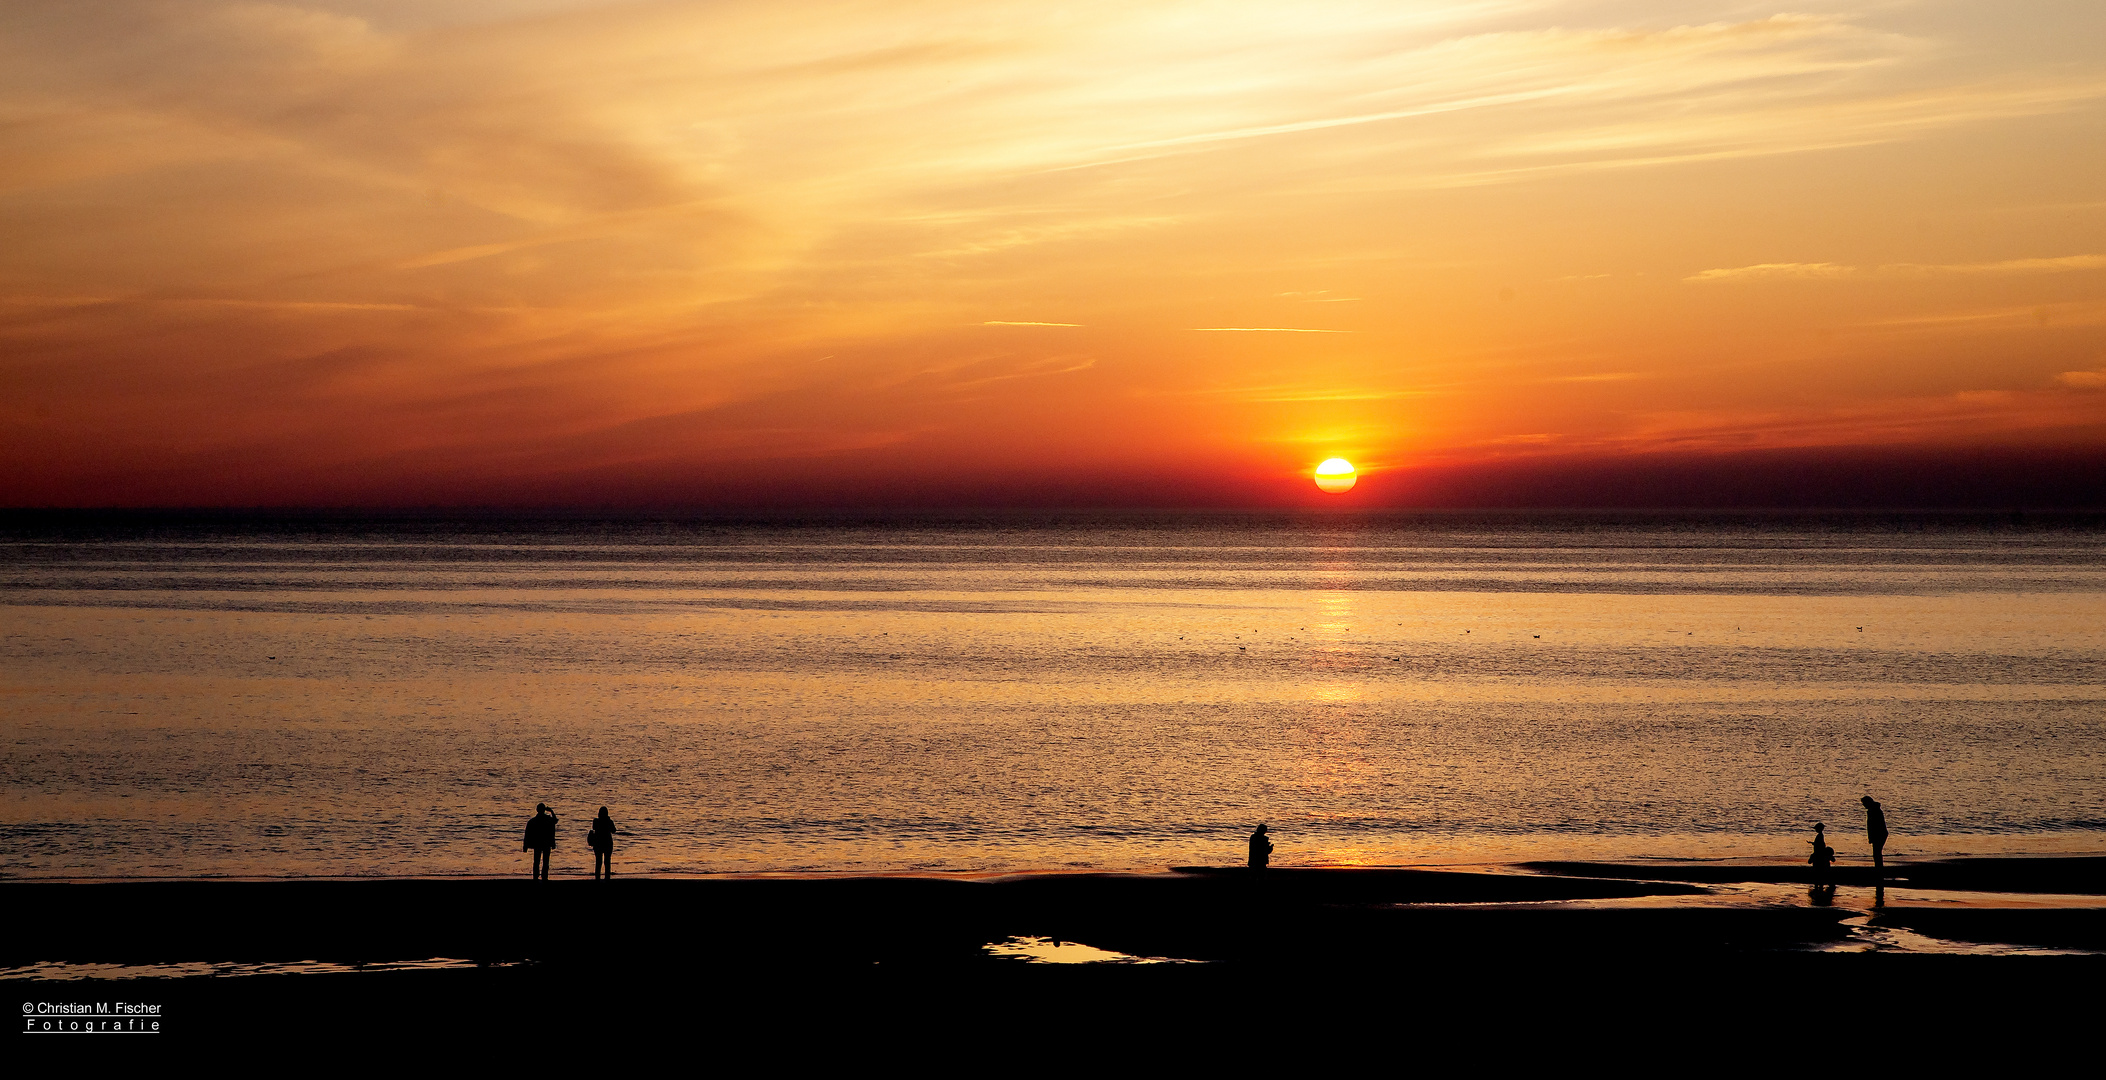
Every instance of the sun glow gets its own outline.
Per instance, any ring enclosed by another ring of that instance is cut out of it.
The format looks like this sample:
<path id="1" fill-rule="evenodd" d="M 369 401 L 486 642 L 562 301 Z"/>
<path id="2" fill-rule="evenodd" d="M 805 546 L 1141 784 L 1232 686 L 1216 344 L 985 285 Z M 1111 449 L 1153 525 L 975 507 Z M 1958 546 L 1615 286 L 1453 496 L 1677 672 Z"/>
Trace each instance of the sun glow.
<path id="1" fill-rule="evenodd" d="M 1322 491 L 1333 494 L 1346 492 L 1354 487 L 1357 481 L 1356 471 L 1350 462 L 1341 458 L 1331 458 L 1324 461 L 1316 468 L 1314 476 L 1316 484 Z"/>

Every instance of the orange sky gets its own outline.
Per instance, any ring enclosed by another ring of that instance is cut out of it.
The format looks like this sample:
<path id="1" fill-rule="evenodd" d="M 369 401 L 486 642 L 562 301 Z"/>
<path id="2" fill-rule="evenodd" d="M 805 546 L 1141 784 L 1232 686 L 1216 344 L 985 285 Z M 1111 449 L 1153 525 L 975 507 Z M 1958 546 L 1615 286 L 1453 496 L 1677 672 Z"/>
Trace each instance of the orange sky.
<path id="1" fill-rule="evenodd" d="M 276 4 L 191 2 L 7 5 L 0 30 L 0 505 L 672 505 L 960 502 L 1320 503 L 1308 472 L 1330 455 L 1361 465 L 1360 504 L 1470 503 L 1472 476 L 1687 462 L 1921 460 L 1967 452 L 2093 471 L 2106 440 L 2106 5 L 2096 3 L 1373 2 L 1369 3 L 620 3 L 577 0 Z M 1588 482 L 1541 480 L 1523 502 L 1586 504 Z"/>

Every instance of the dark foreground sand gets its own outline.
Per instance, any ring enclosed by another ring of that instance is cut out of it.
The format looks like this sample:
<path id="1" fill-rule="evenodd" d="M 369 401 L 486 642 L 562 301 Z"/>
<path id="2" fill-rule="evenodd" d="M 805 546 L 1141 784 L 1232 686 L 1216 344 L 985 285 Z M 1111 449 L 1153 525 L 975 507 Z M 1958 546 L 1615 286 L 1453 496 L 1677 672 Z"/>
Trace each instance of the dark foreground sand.
<path id="1" fill-rule="evenodd" d="M 1870 1047 L 1902 1030 L 1972 1039 L 1992 1031 L 2091 1023 L 2106 981 L 2106 956 L 1920 955 L 1833 952 L 1869 922 L 1946 940 L 2038 949 L 2106 951 L 2106 910 L 2013 894 L 2012 902 L 1815 907 L 1800 890 L 1760 902 L 1716 903 L 1716 891 L 1733 881 L 1797 884 L 1803 868 L 1561 864 L 1483 872 L 1380 869 L 1197 870 L 1159 875 L 1072 874 L 995 877 L 752 877 L 712 879 L 39 882 L 0 882 L 11 932 L 0 943 L 0 967 L 45 963 L 145 965 L 325 961 L 348 965 L 452 958 L 486 965 L 454 969 L 75 981 L 7 980 L 20 1000 L 140 1000 L 162 1004 L 165 1042 L 307 1043 L 357 1031 L 361 1040 L 539 1038 L 572 1045 L 601 1028 L 655 1041 L 794 1029 L 803 1053 L 850 1056 L 894 1037 L 986 1043 L 1089 1040 L 1232 1047 L 1238 1030 L 1273 1032 L 1249 1052 L 1281 1050 L 1278 1033 L 1370 1025 L 1429 1039 L 1492 1031 L 1506 1048 L 1560 1031 L 1669 1042 L 1776 1028 L 1778 1038 Z M 1896 868 L 1917 889 L 2106 895 L 2106 859 L 2036 859 L 2002 867 L 1987 859 Z M 1201 964 L 1042 966 L 990 954 L 988 944 L 1025 937 L 1077 942 L 1123 954 Z"/>

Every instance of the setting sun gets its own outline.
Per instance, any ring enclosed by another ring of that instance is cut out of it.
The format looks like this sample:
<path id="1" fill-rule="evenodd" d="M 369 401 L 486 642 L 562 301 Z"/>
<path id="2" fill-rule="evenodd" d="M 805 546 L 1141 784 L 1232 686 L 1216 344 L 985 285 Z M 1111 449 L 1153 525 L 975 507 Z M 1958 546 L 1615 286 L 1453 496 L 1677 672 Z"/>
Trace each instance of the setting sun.
<path id="1" fill-rule="evenodd" d="M 1318 488 L 1327 493 L 1343 493 L 1353 488 L 1357 481 L 1357 475 L 1353 465 L 1347 460 L 1340 458 L 1330 458 L 1321 463 L 1315 471 L 1314 477 Z"/>

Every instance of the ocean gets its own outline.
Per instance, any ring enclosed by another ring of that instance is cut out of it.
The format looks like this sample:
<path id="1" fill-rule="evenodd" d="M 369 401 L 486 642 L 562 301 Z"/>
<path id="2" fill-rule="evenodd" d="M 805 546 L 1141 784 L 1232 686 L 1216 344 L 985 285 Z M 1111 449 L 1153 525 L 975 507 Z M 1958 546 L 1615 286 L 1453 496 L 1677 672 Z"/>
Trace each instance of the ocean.
<path id="1" fill-rule="evenodd" d="M 2082 516 L 1210 513 L 910 515 L 761 522 L 14 514 L 0 532 L 0 874 L 18 878 L 524 875 L 521 830 L 540 802 L 560 815 L 557 875 L 587 872 L 586 824 L 603 804 L 618 823 L 617 873 L 1137 870 L 1240 862 L 1252 826 L 1268 823 L 1281 865 L 1488 863 L 1537 858 L 1802 859 L 1820 820 L 1847 861 L 1865 858 L 1861 794 L 1885 804 L 1893 855 L 2106 852 L 2106 520 Z"/>

